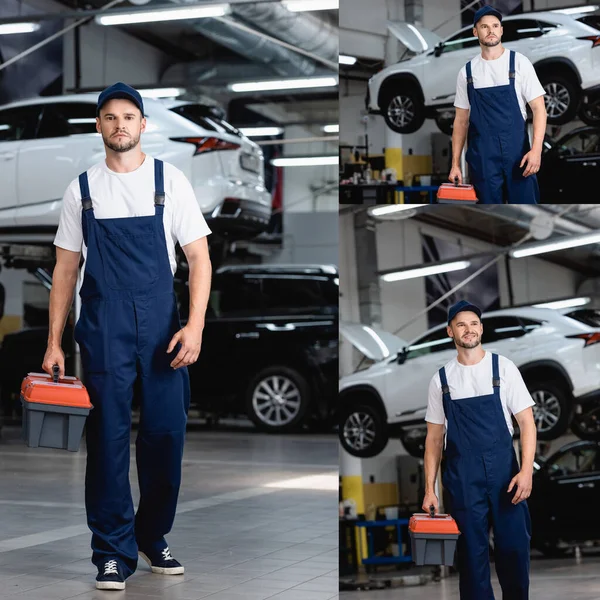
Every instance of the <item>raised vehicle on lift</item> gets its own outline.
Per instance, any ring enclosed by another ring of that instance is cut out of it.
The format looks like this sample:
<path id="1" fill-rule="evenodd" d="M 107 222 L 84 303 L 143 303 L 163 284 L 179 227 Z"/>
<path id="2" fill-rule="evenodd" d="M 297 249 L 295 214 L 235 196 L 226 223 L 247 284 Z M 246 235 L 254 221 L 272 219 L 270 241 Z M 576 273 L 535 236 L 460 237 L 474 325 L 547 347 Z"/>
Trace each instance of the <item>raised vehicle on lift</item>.
<path id="1" fill-rule="evenodd" d="M 63 195 L 70 182 L 92 165 L 104 160 L 104 147 L 95 125 L 97 94 L 82 94 L 51 97 L 41 97 L 0 107 L 0 231 L 54 232 L 58 224 Z M 254 237 L 266 229 L 271 217 L 271 194 L 265 189 L 263 152 L 258 145 L 215 116 L 201 125 L 176 112 L 181 110 L 176 106 L 171 110 L 161 102 L 146 97 L 144 101 L 148 127 L 141 137 L 143 149 L 150 155 L 170 162 L 184 173 L 192 185 L 205 218 L 213 231 L 233 240 Z"/>
<path id="2" fill-rule="evenodd" d="M 507 49 L 519 52 L 531 61 L 546 92 L 545 99 L 549 124 L 565 124 L 577 116 L 587 124 L 600 123 L 600 114 L 596 101 L 600 96 L 600 12 L 565 14 L 558 10 L 523 13 L 504 17 L 502 23 L 504 31 L 502 42 Z M 389 23 L 388 28 L 406 47 L 411 56 L 385 68 L 369 80 L 366 103 L 369 111 L 382 114 L 389 128 L 399 133 L 411 133 L 417 131 L 427 118 L 434 118 L 443 133 L 451 134 L 457 76 L 460 69 L 479 52 L 479 41 L 472 34 L 472 24 L 443 40 L 436 34 L 419 26 L 408 23 Z"/>
<path id="3" fill-rule="evenodd" d="M 584 308 L 557 310 L 543 308 L 524 307 L 492 311 L 484 314 L 482 344 L 487 351 L 503 355 L 512 360 L 519 369 L 535 403 L 534 413 L 539 439 L 554 439 L 563 434 L 571 423 L 573 408 L 600 396 L 600 379 L 597 366 L 600 362 L 600 327 L 597 322 L 600 311 Z M 376 456 L 386 447 L 389 437 L 399 437 L 399 426 L 423 418 L 427 402 L 429 382 L 435 373 L 456 355 L 454 343 L 447 335 L 445 324 L 428 331 L 400 351 L 388 350 L 387 357 L 377 360 L 383 340 L 374 340 L 366 350 L 376 361 L 367 368 L 341 378 L 337 412 L 340 442 L 350 454 L 361 457 Z"/>

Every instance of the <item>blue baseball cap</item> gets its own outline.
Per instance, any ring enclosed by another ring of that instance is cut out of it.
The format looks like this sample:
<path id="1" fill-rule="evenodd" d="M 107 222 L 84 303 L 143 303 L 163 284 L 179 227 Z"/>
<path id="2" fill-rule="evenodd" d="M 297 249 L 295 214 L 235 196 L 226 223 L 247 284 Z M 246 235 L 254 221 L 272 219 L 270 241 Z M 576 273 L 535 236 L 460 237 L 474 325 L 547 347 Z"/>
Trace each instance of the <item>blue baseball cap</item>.
<path id="1" fill-rule="evenodd" d="M 501 23 L 502 19 L 502 14 L 496 9 L 488 5 L 486 5 L 481 8 L 477 10 L 474 16 L 473 26 L 475 27 L 481 18 L 485 16 L 490 15 L 497 17 Z"/>
<path id="2" fill-rule="evenodd" d="M 448 313 L 448 326 L 455 316 L 459 313 L 465 311 L 470 311 L 475 313 L 481 319 L 481 310 L 476 306 L 464 300 L 461 300 L 449 308 Z"/>
<path id="3" fill-rule="evenodd" d="M 97 106 L 97 115 L 99 116 L 100 108 L 108 101 L 114 99 L 127 99 L 136 105 L 144 116 L 143 100 L 139 92 L 132 87 L 122 82 L 118 82 L 103 90 L 98 97 Z"/>

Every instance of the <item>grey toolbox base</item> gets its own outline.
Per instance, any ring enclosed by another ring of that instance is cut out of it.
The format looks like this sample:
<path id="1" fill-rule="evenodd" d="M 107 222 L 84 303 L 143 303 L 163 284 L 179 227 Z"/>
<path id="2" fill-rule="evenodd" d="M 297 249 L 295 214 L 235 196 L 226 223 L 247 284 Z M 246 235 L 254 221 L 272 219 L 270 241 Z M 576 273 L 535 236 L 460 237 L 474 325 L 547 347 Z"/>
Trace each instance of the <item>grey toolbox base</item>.
<path id="1" fill-rule="evenodd" d="M 445 534 L 415 533 L 411 532 L 411 546 L 413 559 L 418 566 L 425 565 L 439 565 L 452 566 L 454 563 L 454 556 L 457 540 L 460 534 Z"/>
<path id="2" fill-rule="evenodd" d="M 25 401 L 21 399 L 23 406 L 23 438 L 29 447 L 42 447 L 64 449 L 74 452 L 78 451 L 86 419 L 90 409 L 74 407 L 52 405 Z"/>

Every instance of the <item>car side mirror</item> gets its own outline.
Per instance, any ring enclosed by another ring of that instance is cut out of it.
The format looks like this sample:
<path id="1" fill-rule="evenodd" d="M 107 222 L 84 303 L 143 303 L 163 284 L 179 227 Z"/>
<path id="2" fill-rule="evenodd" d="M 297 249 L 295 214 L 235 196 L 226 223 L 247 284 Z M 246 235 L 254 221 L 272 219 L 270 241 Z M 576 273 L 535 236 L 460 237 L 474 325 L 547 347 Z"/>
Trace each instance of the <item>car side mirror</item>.
<path id="1" fill-rule="evenodd" d="M 397 363 L 400 365 L 404 364 L 406 362 L 407 354 L 407 349 L 405 348 L 398 353 Z"/>
<path id="2" fill-rule="evenodd" d="M 434 56 L 438 57 L 442 54 L 444 46 L 441 42 L 435 47 L 434 52 Z"/>

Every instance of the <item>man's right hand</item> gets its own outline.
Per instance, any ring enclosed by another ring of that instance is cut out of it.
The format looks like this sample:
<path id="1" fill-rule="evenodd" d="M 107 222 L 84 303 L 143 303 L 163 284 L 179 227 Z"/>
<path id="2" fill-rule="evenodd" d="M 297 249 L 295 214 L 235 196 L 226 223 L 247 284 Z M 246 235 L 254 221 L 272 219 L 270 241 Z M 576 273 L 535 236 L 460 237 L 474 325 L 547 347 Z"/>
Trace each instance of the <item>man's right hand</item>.
<path id="1" fill-rule="evenodd" d="M 60 347 L 53 346 L 49 346 L 45 354 L 42 366 L 43 371 L 51 375 L 52 375 L 52 368 L 55 364 L 59 366 L 59 377 L 64 377 L 65 373 L 65 359 L 63 351 Z"/>
<path id="2" fill-rule="evenodd" d="M 458 178 L 458 184 L 462 184 L 463 179 L 460 167 L 456 167 L 456 166 L 451 169 L 449 176 L 449 181 L 453 183 L 455 182 L 455 178 Z"/>
<path id="3" fill-rule="evenodd" d="M 426 513 L 430 514 L 430 508 L 433 504 L 435 510 L 435 514 L 439 514 L 439 504 L 437 496 L 432 492 L 427 492 L 424 497 L 422 508 Z"/>

